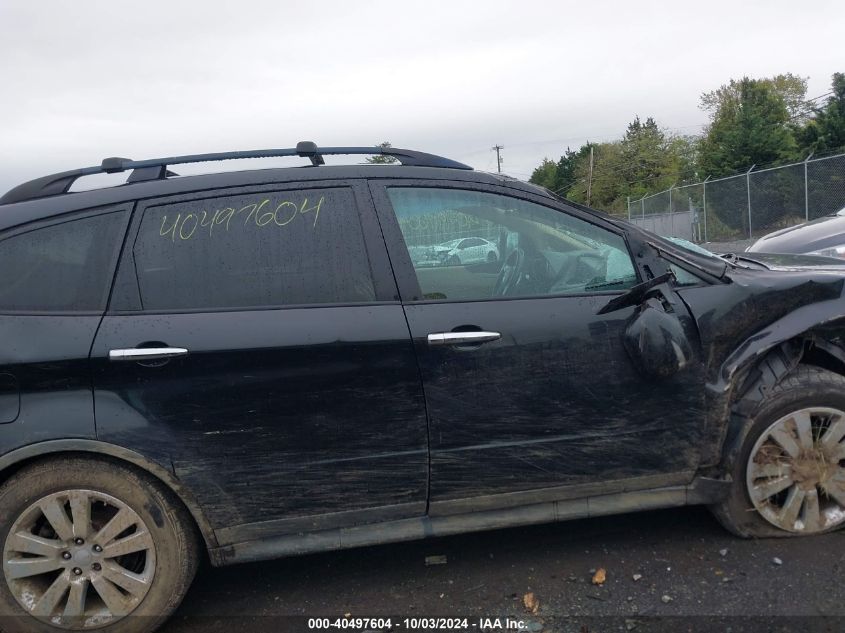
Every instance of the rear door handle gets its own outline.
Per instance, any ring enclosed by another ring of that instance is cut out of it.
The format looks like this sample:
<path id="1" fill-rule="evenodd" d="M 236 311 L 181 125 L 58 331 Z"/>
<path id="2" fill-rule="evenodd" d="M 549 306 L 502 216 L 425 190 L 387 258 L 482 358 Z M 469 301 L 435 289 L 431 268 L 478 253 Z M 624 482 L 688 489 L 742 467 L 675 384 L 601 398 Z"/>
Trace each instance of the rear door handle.
<path id="1" fill-rule="evenodd" d="M 112 361 L 132 361 L 134 362 L 153 359 L 158 359 L 175 357 L 187 355 L 189 350 L 182 348 L 163 347 L 165 348 L 142 348 L 114 349 L 109 351 L 109 359 Z"/>
<path id="2" fill-rule="evenodd" d="M 429 345 L 454 345 L 482 343 L 497 340 L 501 338 L 501 334 L 497 332 L 481 331 L 465 331 L 463 332 L 454 332 L 434 333 L 428 334 L 427 340 Z"/>

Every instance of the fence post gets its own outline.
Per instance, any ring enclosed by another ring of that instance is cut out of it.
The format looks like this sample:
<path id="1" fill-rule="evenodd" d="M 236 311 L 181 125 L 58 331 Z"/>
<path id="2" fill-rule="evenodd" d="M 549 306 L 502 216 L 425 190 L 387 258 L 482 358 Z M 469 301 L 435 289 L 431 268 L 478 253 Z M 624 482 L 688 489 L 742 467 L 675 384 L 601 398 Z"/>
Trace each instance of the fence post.
<path id="1" fill-rule="evenodd" d="M 674 224 L 673 215 L 672 194 L 672 190 L 676 183 L 673 183 L 670 187 L 668 191 L 669 198 L 668 207 L 670 223 L 670 233 L 674 238 Z"/>
<path id="2" fill-rule="evenodd" d="M 811 152 L 804 161 L 803 168 L 804 166 L 804 183 L 805 205 L 805 221 L 809 220 L 808 188 L 808 163 L 812 156 L 813 156 L 813 152 Z"/>
<path id="3" fill-rule="evenodd" d="M 631 215 L 631 200 L 630 196 L 627 196 L 627 203 L 628 219 L 630 222 L 632 218 Z"/>
<path id="4" fill-rule="evenodd" d="M 750 174 L 756 166 L 754 163 L 746 173 L 747 196 L 748 218 L 749 225 L 748 229 L 749 235 L 748 234 L 749 239 L 753 239 L 752 228 L 751 202 L 750 181 Z"/>
<path id="5" fill-rule="evenodd" d="M 644 202 L 646 195 L 644 195 L 640 200 L 642 212 L 642 218 L 644 222 L 645 216 L 645 207 Z"/>
<path id="6" fill-rule="evenodd" d="M 703 182 L 703 199 L 702 197 L 703 217 L 704 240 L 705 244 L 708 240 L 707 227 L 707 216 L 706 193 L 706 186 L 707 182 L 711 177 L 709 174 Z"/>

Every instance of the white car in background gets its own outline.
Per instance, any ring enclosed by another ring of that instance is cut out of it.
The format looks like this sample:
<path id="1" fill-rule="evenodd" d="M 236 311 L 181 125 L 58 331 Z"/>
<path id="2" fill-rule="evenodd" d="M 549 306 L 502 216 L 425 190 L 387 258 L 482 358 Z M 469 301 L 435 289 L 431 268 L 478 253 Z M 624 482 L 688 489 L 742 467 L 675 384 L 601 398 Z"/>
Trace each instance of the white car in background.
<path id="1" fill-rule="evenodd" d="M 467 237 L 452 240 L 433 247 L 432 252 L 433 258 L 442 264 L 451 265 L 462 265 L 497 262 L 499 258 L 498 248 L 496 244 L 484 238 L 476 237 Z"/>

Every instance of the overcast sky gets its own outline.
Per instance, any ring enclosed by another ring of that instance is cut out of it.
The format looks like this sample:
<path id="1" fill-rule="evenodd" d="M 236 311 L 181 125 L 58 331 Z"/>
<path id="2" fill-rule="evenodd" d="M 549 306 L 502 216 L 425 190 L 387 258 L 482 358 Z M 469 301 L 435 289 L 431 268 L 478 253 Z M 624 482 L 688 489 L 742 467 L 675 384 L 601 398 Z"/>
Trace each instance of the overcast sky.
<path id="1" fill-rule="evenodd" d="M 697 133 L 707 119 L 698 106 L 700 93 L 744 75 L 760 77 L 789 71 L 809 78 L 808 97 L 828 92 L 832 72 L 845 71 L 845 3 L 841 0 L 748 2 L 550 1 L 339 1 L 302 2 L 214 1 L 75 2 L 0 0 L 0 190 L 45 173 L 98 163 L 103 157 L 117 155 L 138 159 L 173 154 L 292 146 L 303 138 L 327 145 L 371 145 L 387 140 L 395 146 L 440 153 L 485 170 L 495 170 L 494 144 L 504 145 L 504 171 L 525 179 L 544 156 L 558 158 L 567 146 L 618 138 L 634 115 L 655 117 L 659 124 L 680 133 Z"/>

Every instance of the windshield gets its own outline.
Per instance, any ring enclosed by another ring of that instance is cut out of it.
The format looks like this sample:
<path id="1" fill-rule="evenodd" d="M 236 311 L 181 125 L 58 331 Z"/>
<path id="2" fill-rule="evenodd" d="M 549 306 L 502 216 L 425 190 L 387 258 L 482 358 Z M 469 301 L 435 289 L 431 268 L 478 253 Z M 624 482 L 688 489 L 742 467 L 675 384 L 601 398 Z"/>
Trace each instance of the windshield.
<path id="1" fill-rule="evenodd" d="M 680 247 L 698 254 L 720 259 L 720 257 L 712 252 L 688 240 L 682 238 L 666 236 L 660 236 L 664 239 Z"/>

